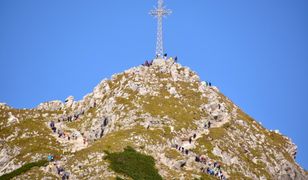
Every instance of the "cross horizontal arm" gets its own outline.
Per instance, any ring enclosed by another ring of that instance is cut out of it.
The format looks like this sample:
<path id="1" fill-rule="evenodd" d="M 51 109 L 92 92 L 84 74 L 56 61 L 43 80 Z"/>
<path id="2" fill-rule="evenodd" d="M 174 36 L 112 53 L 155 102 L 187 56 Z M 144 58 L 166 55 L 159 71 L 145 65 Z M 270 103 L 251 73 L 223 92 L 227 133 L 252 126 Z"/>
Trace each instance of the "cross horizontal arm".
<path id="1" fill-rule="evenodd" d="M 171 14 L 173 12 L 171 10 L 167 9 L 157 9 L 155 10 L 151 10 L 149 14 L 153 16 L 166 16 Z"/>

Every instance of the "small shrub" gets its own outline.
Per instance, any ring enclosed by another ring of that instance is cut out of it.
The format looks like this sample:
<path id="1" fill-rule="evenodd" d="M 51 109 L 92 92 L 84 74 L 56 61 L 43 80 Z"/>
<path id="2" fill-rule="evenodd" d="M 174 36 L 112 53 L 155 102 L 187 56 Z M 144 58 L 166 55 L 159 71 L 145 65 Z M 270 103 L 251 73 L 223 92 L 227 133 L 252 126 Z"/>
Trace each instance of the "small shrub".
<path id="1" fill-rule="evenodd" d="M 110 168 L 116 172 L 127 176 L 130 177 L 135 180 L 162 180 L 162 178 L 159 174 L 157 169 L 155 167 L 155 162 L 154 158 L 150 156 L 144 155 L 136 151 L 131 147 L 126 147 L 128 148 L 125 148 L 124 152 L 115 153 L 111 153 L 107 152 L 107 156 L 106 157 L 110 162 Z"/>

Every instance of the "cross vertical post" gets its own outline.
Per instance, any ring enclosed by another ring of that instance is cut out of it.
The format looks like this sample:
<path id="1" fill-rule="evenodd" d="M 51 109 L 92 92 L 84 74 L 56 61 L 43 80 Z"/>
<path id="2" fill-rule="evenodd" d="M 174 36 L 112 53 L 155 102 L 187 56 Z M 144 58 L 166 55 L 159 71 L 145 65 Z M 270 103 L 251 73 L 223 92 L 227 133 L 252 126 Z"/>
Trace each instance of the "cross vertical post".
<path id="1" fill-rule="evenodd" d="M 156 55 L 158 58 L 162 58 L 164 54 L 163 37 L 163 18 L 172 13 L 172 11 L 164 7 L 164 1 L 162 0 L 158 0 L 158 5 L 155 9 L 150 11 L 150 15 L 151 15 L 157 18 L 157 32 L 156 49 Z"/>

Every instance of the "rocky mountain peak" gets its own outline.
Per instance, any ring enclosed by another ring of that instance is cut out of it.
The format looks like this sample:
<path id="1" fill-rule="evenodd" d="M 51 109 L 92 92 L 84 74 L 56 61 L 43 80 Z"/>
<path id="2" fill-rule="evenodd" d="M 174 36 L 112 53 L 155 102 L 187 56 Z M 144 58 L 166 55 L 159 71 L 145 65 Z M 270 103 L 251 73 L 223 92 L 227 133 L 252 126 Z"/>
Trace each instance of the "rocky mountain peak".
<path id="1" fill-rule="evenodd" d="M 122 175 L 109 170 L 105 151 L 114 152 L 120 152 L 128 146 L 134 147 L 138 151 L 153 157 L 160 175 L 165 179 L 192 179 L 196 178 L 219 179 L 307 179 L 306 173 L 295 161 L 297 147 L 286 137 L 277 132 L 267 130 L 259 123 L 251 118 L 209 82 L 201 81 L 199 76 L 192 70 L 177 63 L 172 57 L 168 59 L 156 59 L 118 74 L 113 75 L 110 80 L 104 79 L 88 94 L 81 100 L 76 102 L 72 96 L 63 101 L 52 101 L 40 104 L 37 108 L 30 110 L 16 110 L 0 104 L 1 118 L 1 138 L 1 157 L 8 157 L 0 159 L 0 174 L 8 172 L 19 167 L 23 164 L 45 157 L 49 154 L 62 155 L 57 162 L 69 173 L 71 178 L 78 179 L 98 178 L 102 177 L 112 179 L 117 176 L 126 178 Z M 58 176 L 55 171 L 42 167 L 39 172 L 44 177 Z M 41 149 L 36 149 L 36 144 L 32 144 L 30 148 L 21 145 L 29 140 L 41 143 Z M 14 117 L 14 123 L 8 123 L 8 119 Z M 30 172 L 26 175 L 31 176 Z M 51 163 L 49 168 L 53 167 Z"/>

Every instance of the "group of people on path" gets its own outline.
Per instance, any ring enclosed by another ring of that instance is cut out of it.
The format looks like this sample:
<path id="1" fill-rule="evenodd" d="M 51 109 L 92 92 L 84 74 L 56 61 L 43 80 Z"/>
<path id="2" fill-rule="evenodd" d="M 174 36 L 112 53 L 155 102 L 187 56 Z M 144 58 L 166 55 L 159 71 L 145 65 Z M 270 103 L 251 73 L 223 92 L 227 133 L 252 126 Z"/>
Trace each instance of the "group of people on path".
<path id="1" fill-rule="evenodd" d="M 53 172 L 60 176 L 62 180 L 69 180 L 70 174 L 69 172 L 65 171 L 65 170 L 61 164 L 59 160 L 58 162 L 56 159 L 60 159 L 61 158 L 57 158 L 53 155 L 49 155 L 48 157 L 48 161 L 51 163 L 48 165 L 48 170 L 49 172 Z"/>
<path id="2" fill-rule="evenodd" d="M 226 180 L 226 178 L 223 173 L 221 167 L 221 166 L 218 162 L 214 162 L 214 164 L 211 160 L 207 160 L 206 156 L 202 155 L 203 156 L 195 156 L 195 162 L 200 163 L 201 163 L 207 167 L 203 167 L 200 169 L 201 171 L 202 172 L 212 176 L 214 176 L 220 179 L 221 180 Z M 190 151 L 187 149 L 186 149 L 183 147 L 176 144 L 174 147 L 175 148 L 179 151 L 183 153 L 185 155 L 189 155 Z M 180 165 L 183 167 L 187 164 L 186 163 L 184 163 Z"/>
<path id="3" fill-rule="evenodd" d="M 211 88 L 212 84 L 213 83 L 205 81 L 206 85 L 206 86 L 210 86 Z"/>
<path id="4" fill-rule="evenodd" d="M 212 176 L 214 176 L 220 179 L 221 180 L 226 180 L 226 178 L 223 173 L 221 167 L 221 166 L 218 162 L 214 162 L 214 163 L 209 159 L 208 161 L 206 157 L 207 156 L 201 155 L 203 156 L 196 156 L 195 161 L 203 164 L 207 166 L 200 169 L 202 172 Z"/>
<path id="5" fill-rule="evenodd" d="M 184 154 L 189 155 L 189 150 L 184 148 L 185 147 L 180 146 L 176 144 L 174 147 L 179 151 L 183 153 Z"/>
<path id="6" fill-rule="evenodd" d="M 153 60 L 151 61 L 146 60 L 144 64 L 141 65 L 148 67 L 152 66 L 153 62 Z"/>
<path id="7" fill-rule="evenodd" d="M 63 130 L 59 128 L 57 129 L 56 125 L 55 127 L 55 122 L 53 121 L 51 121 L 49 125 L 54 134 L 57 134 L 58 138 L 61 138 L 69 141 L 73 140 L 77 140 L 79 136 L 82 136 L 82 134 L 79 134 L 75 132 L 71 133 L 64 131 Z M 83 144 L 87 144 L 88 143 L 87 139 L 83 137 Z"/>
<path id="8" fill-rule="evenodd" d="M 212 176 L 214 176 L 220 179 L 221 180 L 226 180 L 226 178 L 223 173 L 221 167 L 221 166 L 218 162 L 214 162 L 209 158 L 208 158 L 204 155 L 199 156 L 189 150 L 184 148 L 183 146 L 177 144 L 173 145 L 172 146 L 183 154 L 186 155 L 190 155 L 190 154 L 195 156 L 195 162 L 200 163 L 204 166 L 200 169 L 201 171 L 202 172 Z M 197 139 L 197 134 L 193 134 L 193 136 L 189 137 L 188 141 L 190 145 L 191 143 L 192 145 L 193 141 Z M 211 124 L 209 120 L 205 125 L 205 128 L 210 128 Z M 183 167 L 186 165 L 186 161 L 185 163 L 181 164 L 181 167 Z"/>
<path id="9" fill-rule="evenodd" d="M 58 122 L 65 121 L 71 122 L 77 120 L 78 120 L 81 115 L 84 115 L 85 111 L 81 111 L 81 112 L 73 114 L 74 115 L 64 116 L 59 118 L 58 121 Z"/>
<path id="10" fill-rule="evenodd" d="M 57 133 L 58 138 L 68 139 L 66 140 L 70 141 L 72 139 L 76 140 L 77 138 L 77 137 L 74 133 L 70 133 L 66 132 L 61 129 L 56 127 L 55 124 L 55 122 L 53 121 L 51 121 L 50 124 L 49 123 L 51 130 L 52 128 L 53 133 Z"/>
<path id="11" fill-rule="evenodd" d="M 66 121 L 71 122 L 77 120 L 83 115 L 85 114 L 85 112 L 93 108 L 97 107 L 97 103 L 95 102 L 93 103 L 84 109 L 78 112 L 78 111 L 73 114 L 67 115 L 62 115 L 59 119 L 58 117 L 58 122 Z"/>
<path id="12" fill-rule="evenodd" d="M 189 150 L 184 148 L 184 147 L 177 144 L 173 145 L 174 148 L 186 155 L 189 155 L 190 151 Z M 192 144 L 192 141 L 196 139 L 197 137 L 197 135 L 195 134 L 189 138 L 189 141 L 188 139 L 189 144 Z"/>
<path id="13" fill-rule="evenodd" d="M 208 129 L 211 128 L 212 123 L 209 121 L 207 121 L 204 125 L 204 129 Z"/>

